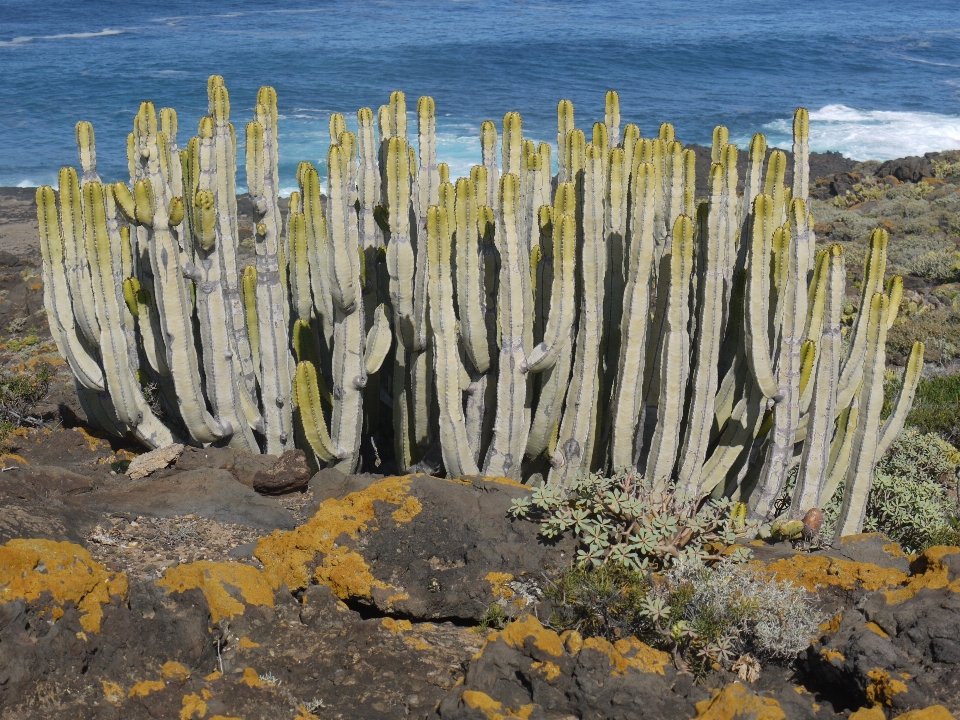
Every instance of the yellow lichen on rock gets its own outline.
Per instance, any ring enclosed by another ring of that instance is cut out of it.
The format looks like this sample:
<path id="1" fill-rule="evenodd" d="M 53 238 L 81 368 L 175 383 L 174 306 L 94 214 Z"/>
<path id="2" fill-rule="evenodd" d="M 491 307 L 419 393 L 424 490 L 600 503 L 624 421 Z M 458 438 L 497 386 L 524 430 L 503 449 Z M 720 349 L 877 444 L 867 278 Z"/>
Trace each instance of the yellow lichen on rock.
<path id="1" fill-rule="evenodd" d="M 323 564 L 312 574 L 317 580 L 329 585 L 340 598 L 358 594 L 368 596 L 372 587 L 388 587 L 373 578 L 366 563 L 359 554 L 336 546 L 337 539 L 343 535 L 354 539 L 372 523 L 376 522 L 375 503 L 381 502 L 397 506 L 404 521 L 408 521 L 420 511 L 419 503 L 405 503 L 410 487 L 410 476 L 386 478 L 372 484 L 364 490 L 352 493 L 341 499 L 332 498 L 321 503 L 316 513 L 307 523 L 291 531 L 275 531 L 269 536 L 259 540 L 255 555 L 264 565 L 264 573 L 271 577 L 276 584 L 285 583 L 291 591 L 306 587 L 311 577 L 310 565 L 318 552 L 325 555 Z"/>
<path id="2" fill-rule="evenodd" d="M 900 680 L 891 677 L 888 671 L 880 669 L 876 669 L 869 672 L 868 676 L 871 681 L 866 688 L 866 695 L 868 702 L 872 705 L 880 705 L 891 706 L 893 697 L 907 691 L 906 685 Z"/>
<path id="3" fill-rule="evenodd" d="M 834 650 L 826 648 L 821 648 L 820 653 L 827 661 L 831 663 L 835 661 L 840 662 L 845 662 L 845 656 L 841 652 Z"/>
<path id="4" fill-rule="evenodd" d="M 557 678 L 561 673 L 561 668 L 557 665 L 549 661 L 540 661 L 532 663 L 533 669 L 537 670 L 545 676 L 548 681 L 551 681 Z"/>
<path id="5" fill-rule="evenodd" d="M 184 665 L 176 661 L 167 661 L 161 668 L 161 677 L 164 679 L 175 679 L 181 681 L 185 681 L 191 675 L 191 671 Z"/>
<path id="6" fill-rule="evenodd" d="M 267 684 L 260 679 L 259 675 L 253 667 L 246 667 L 239 681 L 253 688 L 265 686 Z"/>
<path id="7" fill-rule="evenodd" d="M 909 578 L 904 572 L 891 568 L 885 568 L 871 563 L 857 562 L 817 555 L 798 555 L 768 563 L 765 568 L 766 572 L 781 580 L 790 581 L 812 592 L 821 587 L 836 586 L 846 590 L 861 589 L 873 591 L 900 586 Z"/>
<path id="8" fill-rule="evenodd" d="M 508 573 L 496 572 L 490 572 L 484 577 L 491 585 L 491 592 L 496 597 L 504 599 L 509 599 L 513 597 L 515 593 L 506 585 L 513 580 L 514 576 Z"/>
<path id="9" fill-rule="evenodd" d="M 207 710 L 207 705 L 203 698 L 196 694 L 187 694 L 182 699 L 182 706 L 179 716 L 180 720 L 192 720 L 195 718 L 202 720 L 206 714 Z"/>
<path id="10" fill-rule="evenodd" d="M 741 683 L 734 682 L 716 693 L 712 699 L 696 703 L 697 718 L 701 720 L 756 720 L 785 720 L 786 716 L 778 702 L 771 698 L 762 697 L 754 693 Z"/>
<path id="11" fill-rule="evenodd" d="M 507 645 L 516 649 L 523 648 L 527 639 L 532 637 L 535 647 L 555 657 L 561 657 L 564 650 L 563 644 L 556 632 L 544 628 L 538 620 L 533 615 L 524 615 L 515 621 L 508 624 L 503 630 L 491 634 L 487 639 L 487 644 L 494 642 L 498 638 L 502 638 Z"/>
<path id="12" fill-rule="evenodd" d="M 145 680 L 137 683 L 131 688 L 128 694 L 129 698 L 138 697 L 145 697 L 151 693 L 162 690 L 166 687 L 165 682 L 161 680 Z"/>
<path id="13" fill-rule="evenodd" d="M 58 606 L 72 601 L 81 613 L 80 624 L 86 632 L 99 632 L 103 615 L 102 604 L 109 603 L 111 594 L 125 599 L 129 590 L 125 573 L 113 573 L 94 560 L 86 549 L 73 543 L 39 539 L 13 539 L 0 548 L 0 602 L 8 602 L 19 599 L 30 601 L 38 600 L 47 591 Z"/>
<path id="14" fill-rule="evenodd" d="M 618 677 L 623 674 L 630 668 L 646 673 L 665 674 L 664 668 L 670 663 L 670 656 L 666 653 L 653 648 L 633 637 L 621 639 L 614 644 L 600 637 L 592 637 L 583 641 L 582 650 L 594 650 L 602 653 L 607 656 L 614 669 L 611 674 Z"/>
<path id="15" fill-rule="evenodd" d="M 238 645 L 240 649 L 249 649 L 256 648 L 260 647 L 260 643 L 253 641 L 247 636 L 244 636 L 240 638 Z"/>
<path id="16" fill-rule="evenodd" d="M 956 716 L 951 713 L 945 706 L 939 705 L 935 705 L 922 709 L 912 710 L 897 716 L 892 720 L 957 720 Z"/>
<path id="17" fill-rule="evenodd" d="M 418 499 L 414 497 L 406 497 L 400 507 L 392 513 L 392 517 L 399 523 L 408 523 L 417 515 L 422 511 L 422 505 Z"/>
<path id="18" fill-rule="evenodd" d="M 935 546 L 924 551 L 911 565 L 914 574 L 905 582 L 903 587 L 893 590 L 889 590 L 884 593 L 888 604 L 897 604 L 913 598 L 922 588 L 937 589 L 945 588 L 955 592 L 960 592 L 960 578 L 950 582 L 949 577 L 949 568 L 942 561 L 947 556 L 960 553 L 960 548 L 948 546 Z"/>
<path id="19" fill-rule="evenodd" d="M 125 694 L 122 688 L 118 683 L 104 680 L 102 683 L 103 691 L 106 701 L 115 706 L 119 706 L 123 699 Z"/>
<path id="20" fill-rule="evenodd" d="M 886 639 L 889 638 L 889 634 L 884 631 L 881 627 L 874 622 L 866 622 L 865 627 L 879 636 Z"/>
<path id="21" fill-rule="evenodd" d="M 277 587 L 271 578 L 254 567 L 240 563 L 230 562 L 197 561 L 176 566 L 168 569 L 156 584 L 166 589 L 168 593 L 177 592 L 181 593 L 196 588 L 202 591 L 207 601 L 213 621 L 217 622 L 223 617 L 232 618 L 243 613 L 247 604 L 274 607 L 273 591 Z M 243 603 L 228 591 L 227 586 L 233 587 L 242 598 Z"/>
<path id="22" fill-rule="evenodd" d="M 412 629 L 412 625 L 411 621 L 405 619 L 397 620 L 390 617 L 386 617 L 381 621 L 384 628 L 395 634 L 409 631 Z"/>

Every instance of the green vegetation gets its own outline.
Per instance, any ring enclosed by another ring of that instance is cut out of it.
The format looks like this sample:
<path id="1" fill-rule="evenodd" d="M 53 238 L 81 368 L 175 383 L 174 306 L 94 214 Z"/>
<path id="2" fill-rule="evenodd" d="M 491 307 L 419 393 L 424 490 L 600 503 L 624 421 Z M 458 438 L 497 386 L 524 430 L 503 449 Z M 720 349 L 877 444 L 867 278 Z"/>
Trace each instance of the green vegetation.
<path id="1" fill-rule="evenodd" d="M 750 536 L 756 532 L 756 524 L 744 522 L 746 507 L 727 498 L 709 500 L 704 503 L 677 490 L 673 483 L 664 488 L 656 488 L 642 476 L 629 472 L 622 472 L 609 477 L 599 473 L 576 479 L 569 492 L 562 487 L 543 485 L 535 489 L 531 496 L 515 499 L 510 511 L 517 517 L 533 516 L 542 523 L 541 535 L 550 539 L 571 528 L 582 542 L 576 561 L 599 566 L 610 564 L 621 565 L 631 570 L 663 569 L 683 560 L 714 562 L 724 558 L 734 561 L 745 561 L 750 552 L 743 547 L 721 554 L 739 538 Z"/>
<path id="2" fill-rule="evenodd" d="M 52 376 L 50 368 L 46 365 L 41 365 L 34 373 L 0 374 L 0 443 L 4 443 L 16 429 L 22 427 L 36 427 L 44 424 L 41 419 L 33 415 L 36 406 L 46 397 Z"/>
<path id="3" fill-rule="evenodd" d="M 888 330 L 886 346 L 888 352 L 903 355 L 909 355 L 915 342 L 923 342 L 925 346 L 924 361 L 942 364 L 960 356 L 960 310 L 950 307 L 933 309 L 906 317 L 898 318 L 894 325 Z"/>
<path id="4" fill-rule="evenodd" d="M 554 608 L 549 623 L 559 630 L 575 629 L 584 635 L 597 635 L 613 640 L 632 635 L 653 646 L 670 652 L 678 667 L 690 669 L 698 676 L 706 675 L 715 665 L 730 668 L 750 655 L 761 661 L 790 660 L 809 645 L 822 619 L 811 603 L 811 597 L 802 587 L 765 577 L 754 568 L 726 561 L 710 567 L 695 559 L 686 559 L 659 576 L 647 575 L 615 565 L 595 567 L 581 565 L 571 568 L 545 593 Z"/>

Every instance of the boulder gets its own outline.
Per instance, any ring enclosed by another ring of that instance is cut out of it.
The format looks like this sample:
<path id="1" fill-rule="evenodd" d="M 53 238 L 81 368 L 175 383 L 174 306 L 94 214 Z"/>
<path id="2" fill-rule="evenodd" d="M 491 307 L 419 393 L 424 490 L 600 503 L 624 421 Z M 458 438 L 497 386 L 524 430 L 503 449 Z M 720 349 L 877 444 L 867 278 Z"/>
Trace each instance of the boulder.
<path id="1" fill-rule="evenodd" d="M 295 524 L 289 512 L 272 499 L 264 497 L 240 483 L 230 471 L 219 469 L 198 469 L 168 475 L 89 495 L 82 501 L 85 507 L 110 512 L 128 512 L 151 517 L 170 517 L 191 514 L 225 523 L 231 523 L 268 530 L 293 528 Z"/>
<path id="2" fill-rule="evenodd" d="M 893 176 L 902 182 L 919 182 L 925 178 L 933 178 L 935 169 L 934 161 L 928 156 L 908 156 L 907 157 L 890 160 L 881 164 L 875 173 L 877 177 Z"/>
<path id="3" fill-rule="evenodd" d="M 311 477 L 312 472 L 306 461 L 306 456 L 303 450 L 296 449 L 288 451 L 282 454 L 270 470 L 258 471 L 253 478 L 253 489 L 260 493 L 270 495 L 279 495 L 305 489 Z"/>

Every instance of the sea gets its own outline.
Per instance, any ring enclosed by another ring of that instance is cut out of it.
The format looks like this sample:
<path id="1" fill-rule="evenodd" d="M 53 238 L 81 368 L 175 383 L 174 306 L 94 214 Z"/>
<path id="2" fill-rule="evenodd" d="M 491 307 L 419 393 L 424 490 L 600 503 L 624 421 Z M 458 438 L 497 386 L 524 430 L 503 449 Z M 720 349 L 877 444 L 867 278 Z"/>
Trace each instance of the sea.
<path id="1" fill-rule="evenodd" d="M 458 177 L 480 160 L 479 125 L 486 118 L 500 122 L 507 111 L 521 112 L 525 137 L 556 144 L 556 107 L 560 98 L 574 101 L 577 126 L 586 130 L 603 117 L 605 91 L 615 89 L 620 96 L 622 123 L 637 123 L 645 136 L 655 135 L 661 122 L 671 121 L 681 142 L 709 144 L 713 127 L 726 124 L 734 142 L 745 147 L 754 132 L 765 132 L 771 145 L 789 146 L 792 113 L 798 105 L 810 109 L 812 150 L 838 152 L 855 160 L 884 159 L 960 147 L 960 1 L 904 3 L 900 0 L 710 0 L 371 0 L 166 2 L 0 0 L 0 187 L 55 183 L 58 167 L 77 164 L 74 125 L 81 118 L 95 125 L 99 173 L 107 181 L 126 179 L 125 139 L 141 99 L 178 110 L 181 148 L 206 112 L 206 77 L 217 72 L 225 77 L 240 142 L 260 85 L 272 85 L 278 93 L 282 192 L 294 187 L 297 162 L 309 159 L 324 175 L 330 113 L 341 112 L 355 129 L 357 108 L 384 105 L 393 89 L 405 90 L 414 139 L 416 99 L 430 94 L 437 107 L 438 155 Z"/>

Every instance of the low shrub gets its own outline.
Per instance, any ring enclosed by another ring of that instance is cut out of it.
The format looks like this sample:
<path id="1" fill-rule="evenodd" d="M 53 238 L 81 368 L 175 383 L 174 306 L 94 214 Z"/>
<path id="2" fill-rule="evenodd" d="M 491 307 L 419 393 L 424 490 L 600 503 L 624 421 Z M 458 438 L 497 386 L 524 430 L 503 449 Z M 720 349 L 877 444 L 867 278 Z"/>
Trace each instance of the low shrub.
<path id="1" fill-rule="evenodd" d="M 951 282 L 957 279 L 960 274 L 960 253 L 953 251 L 931 251 L 919 256 L 910 261 L 906 268 L 910 274 L 940 283 Z"/>
<path id="2" fill-rule="evenodd" d="M 750 656 L 761 661 L 789 661 L 809 645 L 823 619 L 814 606 L 810 593 L 792 583 L 770 579 L 754 568 L 726 561 L 710 566 L 695 558 L 686 558 L 658 576 L 646 575 L 615 566 L 574 566 L 546 593 L 555 608 L 549 623 L 559 630 L 574 629 L 585 635 L 600 635 L 612 641 L 632 634 L 652 646 L 670 652 L 679 668 L 689 668 L 701 677 L 717 665 L 729 668 L 750 663 Z"/>
<path id="3" fill-rule="evenodd" d="M 678 494 L 672 484 L 658 491 L 643 476 L 630 472 L 622 472 L 609 477 L 599 474 L 590 474 L 578 479 L 570 490 L 550 485 L 540 485 L 530 496 L 515 499 L 510 512 L 517 517 L 531 516 L 541 522 L 543 537 L 554 537 L 571 528 L 582 542 L 576 562 L 589 562 L 596 566 L 613 562 L 634 570 L 650 568 L 661 569 L 683 559 L 699 559 L 708 563 L 726 557 L 740 561 L 749 558 L 749 551 L 744 546 L 722 555 L 739 538 L 755 533 L 755 527 L 744 522 L 745 507 L 726 498 L 703 501 Z"/>
<path id="4" fill-rule="evenodd" d="M 14 430 L 22 426 L 35 427 L 43 424 L 42 419 L 34 415 L 35 408 L 47 395 L 52 377 L 52 372 L 48 366 L 42 365 L 33 373 L 6 374 L 0 373 L 0 442 L 4 442 Z"/>
<path id="5" fill-rule="evenodd" d="M 955 374 L 920 379 L 913 405 L 906 421 L 907 425 L 925 434 L 936 433 L 949 442 L 955 444 L 960 442 L 960 374 Z"/>
<path id="6" fill-rule="evenodd" d="M 949 307 L 935 309 L 907 317 L 899 318 L 888 331 L 887 336 L 886 349 L 888 353 L 908 356 L 914 343 L 920 341 L 925 343 L 925 361 L 942 364 L 960 356 L 960 310 Z"/>

